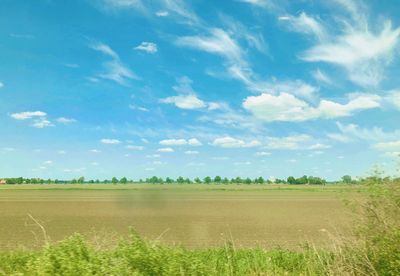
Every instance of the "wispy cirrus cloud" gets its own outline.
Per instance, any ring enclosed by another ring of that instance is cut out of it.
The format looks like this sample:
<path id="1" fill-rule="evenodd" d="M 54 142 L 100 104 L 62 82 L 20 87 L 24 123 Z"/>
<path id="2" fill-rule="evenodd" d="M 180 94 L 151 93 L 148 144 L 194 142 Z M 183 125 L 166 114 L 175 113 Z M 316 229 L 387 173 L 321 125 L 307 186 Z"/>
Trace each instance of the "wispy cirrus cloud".
<path id="1" fill-rule="evenodd" d="M 109 45 L 102 43 L 94 43 L 89 46 L 94 50 L 100 52 L 107 56 L 111 57 L 111 61 L 104 62 L 103 65 L 105 72 L 97 74 L 97 77 L 110 80 L 115 82 L 120 85 L 126 86 L 129 85 L 129 80 L 138 80 L 139 78 L 134 72 L 121 62 L 119 56 Z"/>

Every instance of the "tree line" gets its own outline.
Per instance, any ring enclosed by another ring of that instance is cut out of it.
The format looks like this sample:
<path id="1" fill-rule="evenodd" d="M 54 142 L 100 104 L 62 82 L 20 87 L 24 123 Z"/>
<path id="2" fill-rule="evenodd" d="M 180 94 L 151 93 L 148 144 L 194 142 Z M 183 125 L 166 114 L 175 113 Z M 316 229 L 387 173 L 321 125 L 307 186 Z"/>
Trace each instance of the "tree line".
<path id="1" fill-rule="evenodd" d="M 69 180 L 52 179 L 32 178 L 25 178 L 21 177 L 15 178 L 4 178 L 5 184 L 110 184 L 144 183 L 153 184 L 171 184 L 175 183 L 180 184 L 292 184 L 294 185 L 303 184 L 324 185 L 328 182 L 320 177 L 308 176 L 304 175 L 304 176 L 297 178 L 290 176 L 286 179 L 265 179 L 261 176 L 253 179 L 249 178 L 242 178 L 240 177 L 230 178 L 218 176 L 213 177 L 207 176 L 203 178 L 196 177 L 192 179 L 180 176 L 176 178 L 172 178 L 168 177 L 164 178 L 155 176 L 148 178 L 136 180 L 129 179 L 125 177 L 120 178 L 114 177 L 110 179 L 99 180 L 99 179 L 94 180 L 92 179 L 88 180 L 83 177 L 76 178 Z M 350 176 L 350 182 L 352 181 Z"/>

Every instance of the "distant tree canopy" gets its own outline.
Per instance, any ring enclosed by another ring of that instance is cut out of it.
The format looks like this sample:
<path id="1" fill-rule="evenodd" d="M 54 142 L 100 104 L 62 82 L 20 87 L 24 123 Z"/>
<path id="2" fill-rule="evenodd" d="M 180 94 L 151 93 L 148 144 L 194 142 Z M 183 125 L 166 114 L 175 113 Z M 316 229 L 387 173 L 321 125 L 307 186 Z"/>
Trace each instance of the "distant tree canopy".
<path id="1" fill-rule="evenodd" d="M 21 177 L 0 179 L 0 183 L 13 184 L 82 184 L 86 183 L 93 184 L 105 184 L 110 183 L 117 184 L 138 183 L 161 184 L 170 184 L 174 183 L 183 184 L 225 184 L 223 185 L 232 184 L 254 184 L 261 185 L 274 183 L 274 184 L 311 185 L 323 185 L 328 184 L 326 180 L 319 177 L 303 175 L 303 176 L 296 178 L 293 176 L 288 176 L 286 180 L 277 178 L 270 180 L 265 180 L 262 176 L 252 179 L 248 177 L 242 178 L 238 176 L 231 179 L 217 175 L 213 177 L 207 176 L 202 179 L 198 177 L 191 179 L 186 177 L 180 176 L 175 179 L 170 177 L 162 178 L 157 176 L 153 176 L 145 179 L 141 179 L 136 181 L 130 180 L 126 177 L 119 178 L 113 176 L 111 179 L 99 180 L 100 179 L 92 180 L 93 179 L 86 180 L 84 176 L 68 180 L 32 178 L 25 178 Z M 341 177 L 340 181 L 328 182 L 331 183 L 358 184 L 367 181 L 373 181 L 378 182 L 391 179 L 387 177 L 372 176 L 364 178 L 353 178 L 349 175 L 345 175 Z"/>

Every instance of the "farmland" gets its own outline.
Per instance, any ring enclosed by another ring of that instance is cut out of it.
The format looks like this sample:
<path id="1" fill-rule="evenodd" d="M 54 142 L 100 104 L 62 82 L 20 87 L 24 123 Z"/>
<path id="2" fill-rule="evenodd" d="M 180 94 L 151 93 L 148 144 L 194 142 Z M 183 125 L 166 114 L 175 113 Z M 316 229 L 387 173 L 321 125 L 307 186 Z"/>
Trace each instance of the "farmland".
<path id="1" fill-rule="evenodd" d="M 76 232 L 80 233 L 91 239 L 95 233 L 109 237 L 126 236 L 131 226 L 142 236 L 152 240 L 157 239 L 166 244 L 177 244 L 192 248 L 202 248 L 220 246 L 229 240 L 239 247 L 252 247 L 257 246 L 268 248 L 279 246 L 292 249 L 299 247 L 302 243 L 309 242 L 321 248 L 331 245 L 333 236 L 348 236 L 352 216 L 342 201 L 348 195 L 358 189 L 343 185 L 325 186 L 255 185 L 148 185 L 143 184 L 113 185 L 8 185 L 0 186 L 0 248 L 5 249 L 17 248 L 22 246 L 32 248 L 43 245 L 44 240 L 41 229 L 29 216 L 30 215 L 42 225 L 52 241 L 58 241 Z"/>

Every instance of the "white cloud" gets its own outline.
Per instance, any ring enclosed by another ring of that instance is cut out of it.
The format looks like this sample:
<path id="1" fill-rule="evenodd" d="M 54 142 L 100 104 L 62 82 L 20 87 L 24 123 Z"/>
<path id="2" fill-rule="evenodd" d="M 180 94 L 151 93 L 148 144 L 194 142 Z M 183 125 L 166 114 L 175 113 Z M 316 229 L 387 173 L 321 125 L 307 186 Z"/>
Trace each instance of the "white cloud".
<path id="1" fill-rule="evenodd" d="M 113 145 L 117 144 L 120 144 L 121 142 L 120 140 L 114 139 L 101 139 L 100 142 L 104 144 L 115 144 Z"/>
<path id="2" fill-rule="evenodd" d="M 191 9 L 185 5 L 186 1 L 178 0 L 164 0 L 160 1 L 164 4 L 165 9 L 172 13 L 177 15 L 184 20 L 181 22 L 190 25 L 201 26 L 202 24 L 201 20 L 200 20 L 194 12 L 190 10 Z"/>
<path id="3" fill-rule="evenodd" d="M 207 106 L 205 102 L 200 99 L 195 95 L 181 95 L 179 96 L 173 96 L 165 98 L 160 100 L 161 103 L 172 104 L 173 104 L 177 107 L 183 109 L 197 109 L 204 108 Z"/>
<path id="4" fill-rule="evenodd" d="M 150 155 L 146 155 L 146 158 L 159 158 L 160 156 L 160 154 L 154 154 Z"/>
<path id="5" fill-rule="evenodd" d="M 0 88 L 3 88 L 4 87 L 4 83 L 0 81 Z"/>
<path id="6" fill-rule="evenodd" d="M 313 144 L 307 147 L 306 148 L 306 149 L 311 150 L 318 150 L 331 148 L 331 146 L 329 145 L 318 143 L 314 144 Z M 323 152 L 320 151 L 316 151 L 315 153 L 319 154 Z"/>
<path id="7" fill-rule="evenodd" d="M 137 75 L 132 72 L 129 68 L 124 65 L 118 60 L 112 60 L 114 61 L 107 62 L 103 64 L 106 71 L 107 72 L 99 74 L 99 77 L 106 79 L 111 80 L 121 85 L 127 85 L 127 79 L 131 79 L 131 80 L 135 79 L 139 79 Z"/>
<path id="8" fill-rule="evenodd" d="M 209 110 L 215 110 L 221 108 L 221 104 L 214 102 L 206 102 L 198 98 L 196 91 L 195 92 L 191 85 L 192 84 L 192 80 L 185 76 L 177 79 L 177 85 L 173 86 L 173 89 L 181 95 L 173 96 L 158 100 L 162 103 L 173 104 L 178 108 L 185 109 L 201 109 L 206 108 Z"/>
<path id="9" fill-rule="evenodd" d="M 13 118 L 17 120 L 23 120 L 30 119 L 36 117 L 44 117 L 48 115 L 46 113 L 41 111 L 37 111 L 31 112 L 32 111 L 28 111 L 26 112 L 14 113 L 10 115 Z"/>
<path id="10" fill-rule="evenodd" d="M 229 136 L 225 136 L 225 137 L 216 138 L 212 143 L 212 145 L 217 146 L 224 148 L 244 148 L 251 147 L 260 146 L 261 143 L 259 141 L 255 140 L 254 140 L 247 142 L 243 140 L 234 138 Z"/>
<path id="11" fill-rule="evenodd" d="M 75 119 L 71 118 L 59 117 L 61 118 L 57 118 L 56 121 L 56 122 L 66 124 L 77 122 Z"/>
<path id="12" fill-rule="evenodd" d="M 202 144 L 199 140 L 195 138 L 192 138 L 187 141 L 188 145 L 195 146 L 201 146 Z"/>
<path id="13" fill-rule="evenodd" d="M 224 57 L 231 62 L 238 63 L 242 64 L 244 62 L 243 55 L 242 51 L 240 47 L 230 36 L 227 32 L 221 29 L 213 28 L 209 30 L 209 36 L 191 36 L 181 37 L 177 39 L 176 43 L 181 46 L 184 46 L 214 54 Z"/>
<path id="14" fill-rule="evenodd" d="M 142 43 L 134 48 L 134 49 L 146 52 L 152 54 L 156 53 L 158 50 L 158 48 L 156 44 L 151 42 L 142 42 Z"/>
<path id="15" fill-rule="evenodd" d="M 337 122 L 336 124 L 340 132 L 338 133 L 330 133 L 326 135 L 330 138 L 342 142 L 349 142 L 357 140 L 376 141 L 385 141 L 389 140 L 400 139 L 400 129 L 392 132 L 386 132 L 381 128 L 375 126 L 371 128 L 362 128 L 356 124 L 344 124 Z"/>
<path id="16" fill-rule="evenodd" d="M 44 160 L 43 164 L 48 165 L 54 164 L 53 163 L 53 161 L 49 160 L 45 161 Z"/>
<path id="17" fill-rule="evenodd" d="M 168 11 L 160 10 L 161 11 L 157 11 L 155 14 L 156 16 L 161 17 L 165 17 L 169 15 Z"/>
<path id="18" fill-rule="evenodd" d="M 117 9 L 115 10 L 122 9 L 128 9 L 132 8 L 134 9 L 143 10 L 144 8 L 143 4 L 141 0 L 102 0 L 106 8 Z"/>
<path id="19" fill-rule="evenodd" d="M 305 12 L 301 12 L 299 16 L 290 16 L 290 15 L 277 18 L 281 21 L 289 22 L 288 23 L 290 28 L 295 31 L 301 33 L 309 34 L 314 35 L 320 40 L 324 39 L 326 35 L 326 32 L 324 28 L 320 22 L 315 18 L 306 14 Z"/>
<path id="20" fill-rule="evenodd" d="M 280 150 L 291 150 L 306 149 L 308 144 L 314 140 L 311 136 L 305 134 L 301 134 L 299 135 L 294 135 L 283 137 L 267 137 L 267 140 L 265 148 L 269 149 Z"/>
<path id="21" fill-rule="evenodd" d="M 101 151 L 97 149 L 93 149 L 91 150 L 90 151 L 90 152 L 95 153 L 101 153 Z"/>
<path id="22" fill-rule="evenodd" d="M 393 91 L 389 92 L 387 96 L 386 97 L 387 101 L 394 105 L 395 106 L 399 109 L 400 109 L 400 90 L 398 91 Z"/>
<path id="23" fill-rule="evenodd" d="M 126 148 L 132 150 L 139 150 L 139 151 L 144 149 L 144 147 L 143 146 L 131 145 L 127 145 Z"/>
<path id="24" fill-rule="evenodd" d="M 95 43 L 90 45 L 90 47 L 94 50 L 98 51 L 113 58 L 114 59 L 119 59 L 119 57 L 117 53 L 109 46 L 103 43 Z"/>
<path id="25" fill-rule="evenodd" d="M 200 153 L 197 151 L 193 151 L 190 150 L 183 152 L 188 155 L 196 155 Z"/>
<path id="26" fill-rule="evenodd" d="M 275 11 L 273 10 L 279 9 L 279 7 L 276 2 L 275 0 L 237 0 L 237 1 L 250 4 L 256 6 L 256 7 L 260 7 L 270 11 Z"/>
<path id="27" fill-rule="evenodd" d="M 112 58 L 112 60 L 107 62 L 103 63 L 103 67 L 105 68 L 105 72 L 98 74 L 98 77 L 105 79 L 111 80 L 121 85 L 127 85 L 127 80 L 139 79 L 140 78 L 121 62 L 119 57 L 117 53 L 109 46 L 103 43 L 95 43 L 90 46 L 91 48 L 104 54 Z M 97 80 L 98 79 L 93 77 L 89 80 Z"/>
<path id="28" fill-rule="evenodd" d="M 149 112 L 150 110 L 144 107 L 133 105 L 135 104 L 131 104 L 130 103 L 129 108 L 133 110 L 138 110 L 144 112 Z"/>
<path id="29" fill-rule="evenodd" d="M 186 145 L 187 143 L 188 142 L 184 139 L 167 139 L 165 140 L 161 140 L 159 143 L 159 144 L 164 145 L 172 146 L 181 145 Z"/>
<path id="30" fill-rule="evenodd" d="M 391 62 L 391 56 L 398 43 L 400 35 L 400 28 L 393 29 L 390 21 L 386 21 L 380 33 L 374 34 L 367 29 L 365 30 L 360 27 L 348 28 L 342 35 L 330 35 L 330 37 L 304 52 L 301 56 L 302 59 L 309 62 L 324 62 L 343 67 L 347 71 L 348 77 L 353 82 L 362 86 L 376 86 L 384 77 L 384 67 Z"/>
<path id="31" fill-rule="evenodd" d="M 176 146 L 185 145 L 196 146 L 200 146 L 203 144 L 196 138 L 192 138 L 187 140 L 185 139 L 169 139 L 161 140 L 159 143 L 159 144 L 167 146 Z"/>
<path id="32" fill-rule="evenodd" d="M 251 162 L 249 161 L 246 161 L 242 162 L 234 162 L 234 165 L 240 166 L 243 165 L 251 165 Z"/>
<path id="33" fill-rule="evenodd" d="M 272 154 L 269 152 L 262 151 L 260 152 L 256 152 L 255 155 L 258 156 L 268 156 Z"/>
<path id="34" fill-rule="evenodd" d="M 395 140 L 397 141 L 383 142 L 377 143 L 375 146 L 376 149 L 388 152 L 400 152 L 400 140 Z"/>
<path id="35" fill-rule="evenodd" d="M 174 152 L 174 149 L 169 147 L 165 147 L 167 148 L 161 148 L 157 149 L 157 152 L 164 152 L 165 153 Z"/>
<path id="36" fill-rule="evenodd" d="M 50 122 L 50 121 L 45 118 L 42 118 L 38 119 L 34 120 L 34 121 L 31 126 L 37 128 L 53 127 L 54 125 L 54 124 Z"/>
<path id="37" fill-rule="evenodd" d="M 58 150 L 57 153 L 61 155 L 63 155 L 67 153 L 65 150 Z"/>
<path id="38" fill-rule="evenodd" d="M 312 75 L 314 79 L 321 83 L 330 84 L 332 84 L 332 81 L 328 75 L 320 70 L 321 69 L 317 69 L 317 70 L 312 72 Z"/>
<path id="39" fill-rule="evenodd" d="M 250 96 L 245 99 L 243 103 L 243 107 L 252 113 L 257 118 L 267 122 L 278 121 L 302 121 L 320 119 L 318 118 L 327 119 L 340 117 L 351 116 L 354 112 L 366 109 L 376 108 L 380 106 L 380 97 L 376 95 L 362 94 L 349 94 L 349 100 L 346 104 L 342 104 L 327 100 L 321 100 L 318 106 L 314 107 L 302 100 L 288 93 L 281 93 L 277 96 L 264 93 L 258 96 Z"/>
<path id="40" fill-rule="evenodd" d="M 351 141 L 351 139 L 347 136 L 343 134 L 339 133 L 329 133 L 328 132 L 327 137 L 333 140 L 335 140 L 343 143 L 347 143 Z"/>

